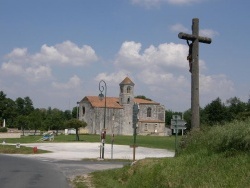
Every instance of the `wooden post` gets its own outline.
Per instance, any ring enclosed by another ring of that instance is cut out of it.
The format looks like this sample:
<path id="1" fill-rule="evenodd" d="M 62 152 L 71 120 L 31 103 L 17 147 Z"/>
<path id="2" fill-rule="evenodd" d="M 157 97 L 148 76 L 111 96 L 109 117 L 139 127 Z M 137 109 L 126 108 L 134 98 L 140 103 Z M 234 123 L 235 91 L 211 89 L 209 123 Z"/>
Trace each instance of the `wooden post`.
<path id="1" fill-rule="evenodd" d="M 187 57 L 190 63 L 191 81 L 191 128 L 194 129 L 199 129 L 200 127 L 199 100 L 199 42 L 204 43 L 210 44 L 212 42 L 211 38 L 203 37 L 199 36 L 199 19 L 195 17 L 192 21 L 192 35 L 180 32 L 177 36 L 181 39 L 187 40 L 187 41 L 191 40 L 193 44 L 189 45 L 189 51 L 191 51 L 191 57 Z"/>

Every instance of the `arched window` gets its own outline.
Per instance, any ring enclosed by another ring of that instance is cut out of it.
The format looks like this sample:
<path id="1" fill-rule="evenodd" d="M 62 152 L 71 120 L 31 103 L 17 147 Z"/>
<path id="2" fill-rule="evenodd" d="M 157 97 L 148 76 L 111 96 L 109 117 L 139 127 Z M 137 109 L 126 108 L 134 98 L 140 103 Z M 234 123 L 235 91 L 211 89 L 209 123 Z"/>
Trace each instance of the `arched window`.
<path id="1" fill-rule="evenodd" d="M 123 86 L 120 86 L 120 92 L 123 93 Z"/>
<path id="2" fill-rule="evenodd" d="M 129 85 L 127 88 L 127 93 L 130 93 L 131 91 L 131 87 Z"/>
<path id="3" fill-rule="evenodd" d="M 147 108 L 147 117 L 151 117 L 151 113 L 152 109 L 150 108 L 151 107 Z"/>
<path id="4" fill-rule="evenodd" d="M 85 107 L 83 105 L 82 110 L 82 114 L 84 117 L 85 113 Z"/>
<path id="5" fill-rule="evenodd" d="M 127 104 L 131 103 L 130 102 L 130 98 L 127 99 Z"/>

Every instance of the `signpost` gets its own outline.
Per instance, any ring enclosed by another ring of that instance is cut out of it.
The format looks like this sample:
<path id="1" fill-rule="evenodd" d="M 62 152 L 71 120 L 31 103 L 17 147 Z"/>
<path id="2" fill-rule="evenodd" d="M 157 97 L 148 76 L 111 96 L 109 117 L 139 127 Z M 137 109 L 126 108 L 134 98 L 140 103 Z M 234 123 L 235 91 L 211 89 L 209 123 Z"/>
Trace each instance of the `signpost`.
<path id="1" fill-rule="evenodd" d="M 136 136 L 137 132 L 136 130 L 138 126 L 138 118 L 139 120 L 138 116 L 139 110 L 139 105 L 136 103 L 134 103 L 133 108 L 133 124 L 134 134 L 133 132 L 134 140 L 133 145 L 130 147 L 133 147 L 133 161 L 135 161 L 135 148 L 137 147 L 136 142 Z"/>
<path id="2" fill-rule="evenodd" d="M 182 129 L 182 130 L 186 128 L 186 123 L 183 119 L 182 120 L 180 115 L 173 115 L 171 121 L 171 129 L 174 129 L 175 131 L 175 153 L 177 153 L 177 140 L 178 130 L 181 129 Z"/>

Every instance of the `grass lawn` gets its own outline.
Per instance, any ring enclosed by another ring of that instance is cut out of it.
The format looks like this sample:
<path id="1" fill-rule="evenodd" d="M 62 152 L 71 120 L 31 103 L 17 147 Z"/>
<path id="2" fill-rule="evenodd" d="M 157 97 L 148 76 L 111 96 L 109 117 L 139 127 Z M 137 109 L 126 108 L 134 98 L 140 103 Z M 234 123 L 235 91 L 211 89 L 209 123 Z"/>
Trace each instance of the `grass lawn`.
<path id="1" fill-rule="evenodd" d="M 30 154 L 34 153 L 33 150 L 33 148 L 29 147 L 21 146 L 18 148 L 17 149 L 16 145 L 6 145 L 2 144 L 1 146 L 0 144 L 0 153 L 5 154 Z M 38 149 L 36 153 L 47 153 L 50 151 L 46 151 L 44 150 Z"/>
<path id="2" fill-rule="evenodd" d="M 157 136 L 137 136 L 136 139 L 136 144 L 141 147 L 158 148 L 164 149 L 168 149 L 174 151 L 175 147 L 175 137 L 173 136 L 168 136 L 170 137 L 164 136 L 161 137 Z M 74 135 L 61 135 L 55 136 L 54 141 L 42 141 L 45 142 L 100 142 L 100 135 L 93 135 L 83 134 L 85 135 L 80 135 L 80 141 L 76 141 L 76 136 Z M 6 143 L 34 143 L 39 142 L 38 140 L 43 137 L 41 136 L 23 136 L 19 138 L 0 139 L 0 143 L 2 143 L 4 139 Z M 129 145 L 133 144 L 134 137 L 132 136 L 128 136 L 117 135 L 114 139 L 114 144 L 119 145 Z M 111 143 L 111 136 L 107 134 L 106 139 L 106 143 L 109 144 Z M 182 138 L 180 136 L 178 139 Z"/>
<path id="3" fill-rule="evenodd" d="M 217 155 L 205 156 L 198 154 L 197 155 L 179 156 L 175 158 L 149 159 L 140 160 L 132 166 L 126 166 L 120 169 L 109 170 L 101 172 L 102 171 L 93 172 L 91 175 L 91 180 L 94 187 L 103 188 L 113 188 L 117 187 L 124 188 L 133 188 L 142 187 L 149 188 L 153 187 L 157 188 L 174 187 L 195 187 L 199 188 L 208 187 L 226 187 L 230 188 L 239 187 L 250 187 L 250 157 L 246 154 L 240 154 L 235 157 L 226 158 L 222 155 Z M 78 187 L 81 187 L 80 183 Z"/>

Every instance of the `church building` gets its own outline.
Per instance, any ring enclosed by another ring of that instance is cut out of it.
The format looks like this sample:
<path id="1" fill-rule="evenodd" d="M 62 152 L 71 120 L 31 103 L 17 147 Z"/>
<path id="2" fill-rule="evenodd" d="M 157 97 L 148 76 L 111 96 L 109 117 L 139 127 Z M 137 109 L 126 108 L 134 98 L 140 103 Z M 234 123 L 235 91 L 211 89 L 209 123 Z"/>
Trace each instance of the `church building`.
<path id="1" fill-rule="evenodd" d="M 105 123 L 106 134 L 125 135 L 133 135 L 133 105 L 136 103 L 139 107 L 137 129 L 137 134 L 142 135 L 158 135 L 162 136 L 165 135 L 165 107 L 162 105 L 154 101 L 137 98 L 135 98 L 134 93 L 134 88 L 135 84 L 131 80 L 130 78 L 126 77 L 120 84 L 120 92 L 119 97 L 106 97 L 106 108 L 105 107 L 105 99 L 100 100 L 98 96 L 85 96 L 79 103 L 79 119 L 84 120 L 87 124 L 86 131 L 90 134 L 100 134 L 104 127 L 104 122 Z M 104 121 L 104 115 L 106 109 L 106 117 Z"/>

